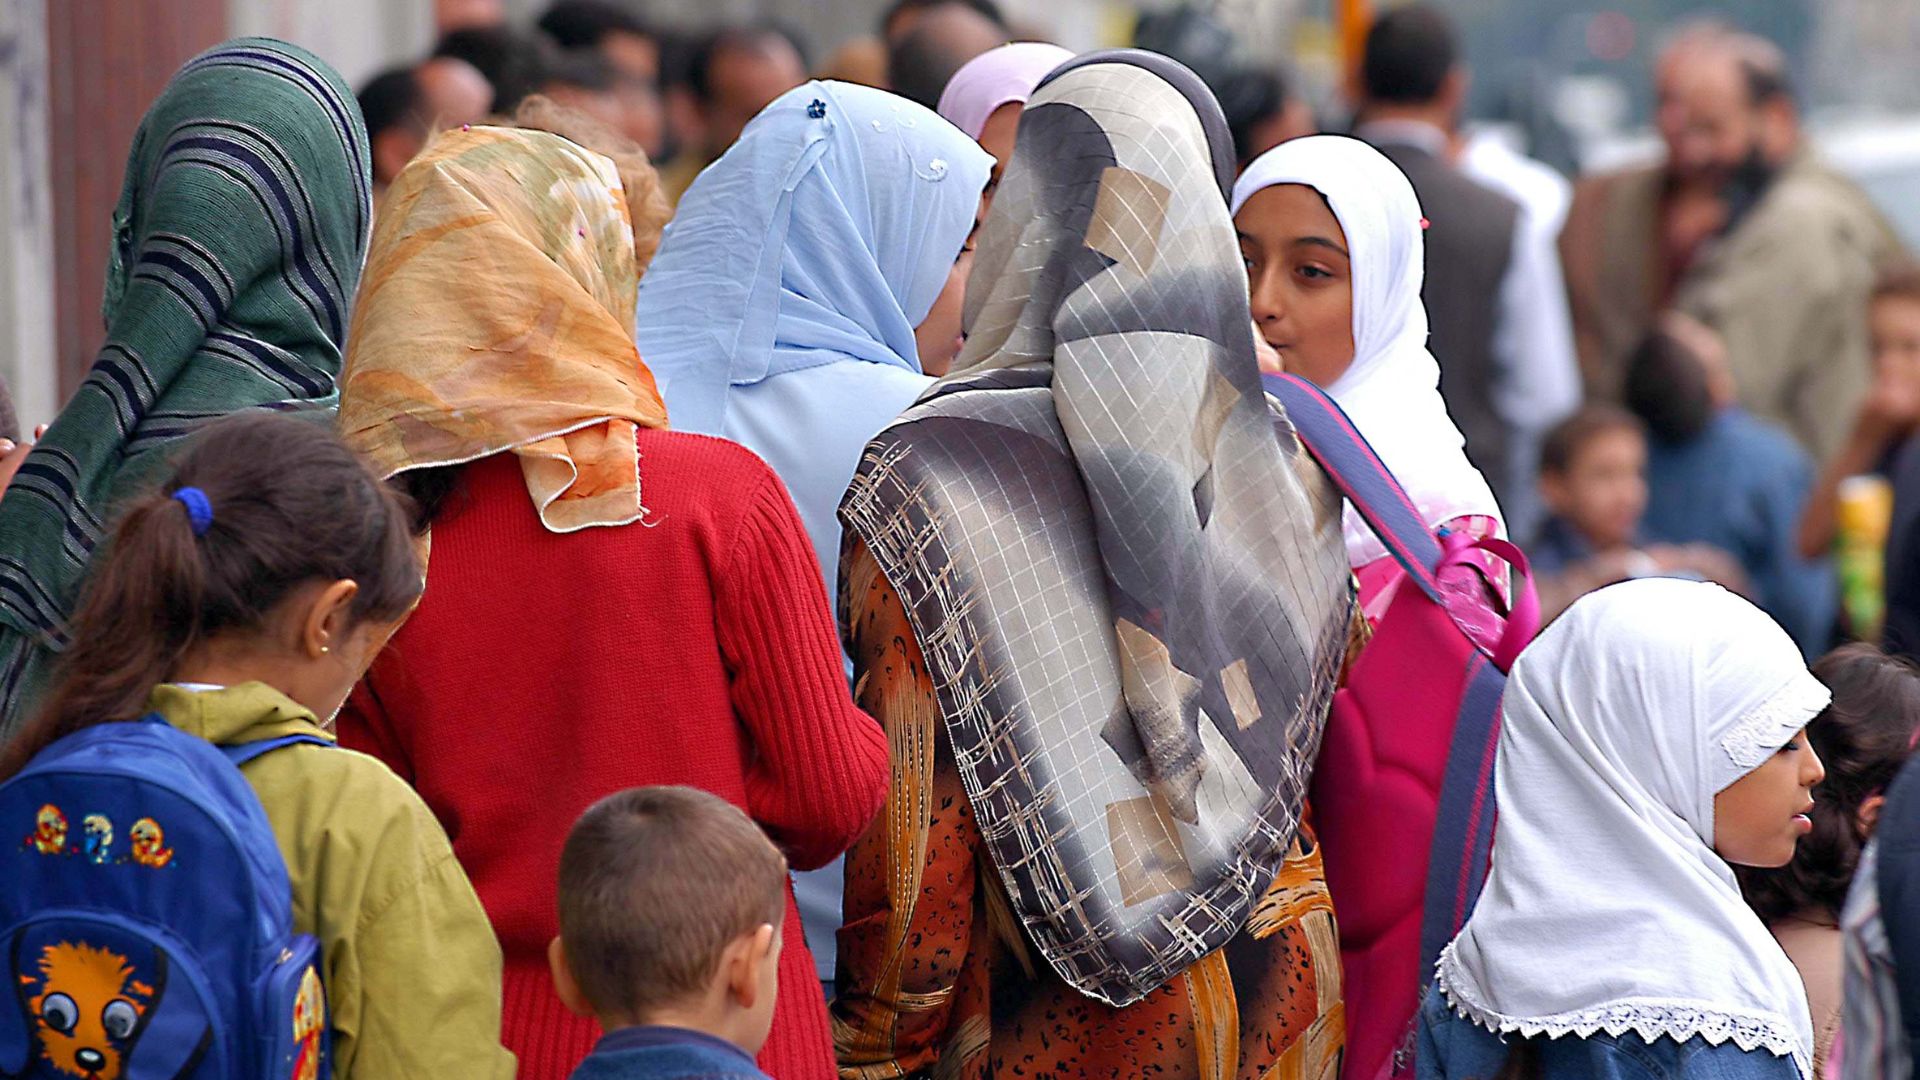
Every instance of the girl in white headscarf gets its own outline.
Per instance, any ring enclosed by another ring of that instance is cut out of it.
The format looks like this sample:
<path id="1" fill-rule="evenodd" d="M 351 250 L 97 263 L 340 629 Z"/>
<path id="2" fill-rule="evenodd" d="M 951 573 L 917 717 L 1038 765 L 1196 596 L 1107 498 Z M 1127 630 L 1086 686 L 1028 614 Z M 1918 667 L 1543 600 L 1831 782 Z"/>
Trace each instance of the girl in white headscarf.
<path id="1" fill-rule="evenodd" d="M 1407 178 L 1377 150 L 1343 136 L 1311 136 L 1284 143 L 1257 158 L 1236 181 L 1231 202 L 1243 255 L 1247 262 L 1256 330 L 1284 368 L 1321 386 L 1340 404 L 1433 526 L 1449 525 L 1485 536 L 1503 531 L 1501 512 L 1486 482 L 1464 455 L 1464 439 L 1450 418 L 1438 389 L 1439 367 L 1426 348 L 1428 323 L 1421 297 L 1424 262 L 1421 207 Z M 1350 561 L 1357 571 L 1385 558 L 1385 548 L 1350 506 L 1344 519 Z M 1362 600 L 1376 590 L 1362 572 Z"/>
<path id="2" fill-rule="evenodd" d="M 1783 866 L 1810 827 L 1811 793 L 1825 773 L 1803 730 L 1830 702 L 1830 692 L 1806 670 L 1794 641 L 1754 606 L 1714 585 L 1658 578 L 1616 585 L 1582 598 L 1521 655 L 1507 684 L 1496 770 L 1499 820 L 1486 888 L 1464 929 L 1440 956 L 1438 979 L 1421 1015 L 1417 1060 L 1421 1080 L 1498 1075 L 1589 1077 L 1788 1078 L 1808 1076 L 1812 1039 L 1806 993 L 1794 967 L 1741 896 L 1730 864 Z"/>

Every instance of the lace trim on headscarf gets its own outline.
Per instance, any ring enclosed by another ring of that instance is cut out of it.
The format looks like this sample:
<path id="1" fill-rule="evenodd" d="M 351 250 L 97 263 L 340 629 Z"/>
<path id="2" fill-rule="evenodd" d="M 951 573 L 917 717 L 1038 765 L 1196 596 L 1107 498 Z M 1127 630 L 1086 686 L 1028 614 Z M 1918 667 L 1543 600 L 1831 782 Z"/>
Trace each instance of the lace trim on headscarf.
<path id="1" fill-rule="evenodd" d="M 1656 998 L 1624 998 L 1583 1009 L 1543 1016 L 1515 1017 L 1500 1013 L 1472 997 L 1471 982 L 1458 970 L 1452 943 L 1444 948 L 1437 966 L 1437 983 L 1449 1006 L 1461 1017 L 1497 1035 L 1517 1034 L 1523 1038 L 1573 1036 L 1584 1040 L 1600 1032 L 1615 1038 L 1631 1033 L 1650 1043 L 1664 1037 L 1683 1043 L 1697 1037 L 1716 1047 L 1730 1041 L 1745 1053 L 1763 1048 L 1777 1057 L 1791 1057 L 1803 1077 L 1811 1076 L 1811 1061 L 1788 1020 L 1773 1013 L 1703 1008 L 1696 1002 Z"/>
<path id="2" fill-rule="evenodd" d="M 1767 761 L 1793 733 L 1807 724 L 1808 718 L 1824 710 L 1831 701 L 1831 692 L 1811 674 L 1801 672 L 1778 691 L 1742 716 L 1720 741 L 1721 748 L 1743 775 Z"/>

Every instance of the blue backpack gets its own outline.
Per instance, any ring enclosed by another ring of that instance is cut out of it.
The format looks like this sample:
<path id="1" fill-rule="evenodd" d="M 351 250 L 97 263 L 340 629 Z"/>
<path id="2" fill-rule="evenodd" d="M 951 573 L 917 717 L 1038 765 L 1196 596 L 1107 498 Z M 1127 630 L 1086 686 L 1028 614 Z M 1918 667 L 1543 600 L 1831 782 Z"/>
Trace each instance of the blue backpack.
<path id="1" fill-rule="evenodd" d="M 263 808 L 237 766 L 264 753 L 295 742 L 328 743 L 313 736 L 297 735 L 219 749 L 154 717 L 87 728 L 53 743 L 0 790 L 0 1012 L 0 1076 L 98 1080 L 164 1080 L 168 1078 L 323 1080 L 331 1073 L 317 939 L 293 933 L 289 876 Z"/>

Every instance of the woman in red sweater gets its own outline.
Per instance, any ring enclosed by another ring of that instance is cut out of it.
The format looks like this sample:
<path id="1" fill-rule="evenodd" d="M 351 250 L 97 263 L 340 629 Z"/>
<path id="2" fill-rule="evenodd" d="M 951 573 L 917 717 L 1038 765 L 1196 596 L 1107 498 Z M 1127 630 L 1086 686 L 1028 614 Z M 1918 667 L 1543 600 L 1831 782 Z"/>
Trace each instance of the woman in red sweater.
<path id="1" fill-rule="evenodd" d="M 479 127 L 442 136 L 395 180 L 380 217 L 352 327 L 341 414 L 345 435 L 388 475 L 402 474 L 432 524 L 426 595 L 341 714 L 341 741 L 378 755 L 414 784 L 442 821 L 497 930 L 506 959 L 503 1040 L 519 1056 L 522 1080 L 560 1080 L 590 1050 L 599 1034 L 592 1020 L 568 1015 L 549 983 L 545 949 L 556 931 L 557 858 L 571 822 L 599 797 L 636 784 L 690 784 L 731 799 L 767 830 L 797 869 L 821 866 L 849 846 L 881 805 L 888 757 L 880 729 L 853 705 L 813 551 L 785 489 L 759 458 L 729 441 L 667 432 L 660 398 L 630 339 L 637 271 L 620 176 L 610 160 L 546 133 Z M 759 1064 L 783 1080 L 832 1077 L 835 1069 L 823 999 L 792 899 L 788 900 L 776 1017 Z"/>

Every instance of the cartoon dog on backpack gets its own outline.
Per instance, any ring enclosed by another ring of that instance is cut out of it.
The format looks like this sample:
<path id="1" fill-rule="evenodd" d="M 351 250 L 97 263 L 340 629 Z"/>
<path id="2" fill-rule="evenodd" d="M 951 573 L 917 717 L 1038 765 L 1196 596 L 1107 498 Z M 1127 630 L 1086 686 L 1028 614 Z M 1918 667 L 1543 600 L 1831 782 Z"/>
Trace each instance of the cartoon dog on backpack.
<path id="1" fill-rule="evenodd" d="M 135 977 L 135 970 L 126 957 L 109 949 L 64 941 L 42 947 L 35 973 L 20 975 L 41 1055 L 57 1075 L 83 1080 L 118 1080 L 134 1034 L 153 997 L 153 988 Z"/>

